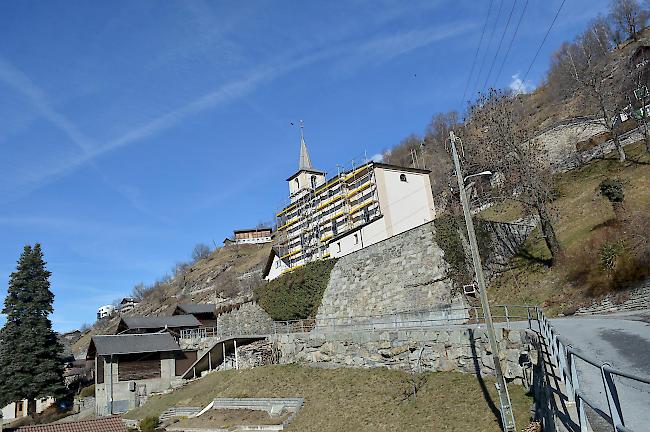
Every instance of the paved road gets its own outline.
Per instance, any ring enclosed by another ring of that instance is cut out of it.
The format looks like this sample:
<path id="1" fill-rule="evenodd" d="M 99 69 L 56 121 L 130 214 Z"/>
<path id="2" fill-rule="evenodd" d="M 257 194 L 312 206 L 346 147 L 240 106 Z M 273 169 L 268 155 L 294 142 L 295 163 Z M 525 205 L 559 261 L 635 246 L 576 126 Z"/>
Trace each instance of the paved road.
<path id="1" fill-rule="evenodd" d="M 551 319 L 551 323 L 563 337 L 569 340 L 575 348 L 600 362 L 608 362 L 615 368 L 641 376 L 650 377 L 650 310 L 607 315 Z M 622 403 L 625 425 L 636 432 L 650 431 L 650 386 L 625 379 L 617 379 L 617 386 Z M 577 366 L 582 389 L 590 394 L 591 398 L 607 411 L 607 403 L 602 380 L 599 370 L 583 362 L 577 362 Z M 589 417 L 595 431 L 612 430 L 592 412 Z"/>

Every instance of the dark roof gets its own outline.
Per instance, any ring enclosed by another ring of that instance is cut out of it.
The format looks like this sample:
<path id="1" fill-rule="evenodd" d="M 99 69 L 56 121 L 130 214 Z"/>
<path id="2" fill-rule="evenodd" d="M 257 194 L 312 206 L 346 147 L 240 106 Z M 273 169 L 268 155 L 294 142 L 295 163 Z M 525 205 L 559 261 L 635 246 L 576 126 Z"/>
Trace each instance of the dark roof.
<path id="1" fill-rule="evenodd" d="M 188 314 L 198 314 L 211 313 L 215 313 L 216 309 L 216 304 L 178 304 L 177 308 Z"/>
<path id="2" fill-rule="evenodd" d="M 130 354 L 155 352 L 178 351 L 180 347 L 169 333 L 152 333 L 148 334 L 134 334 L 93 336 L 88 351 L 88 358 L 92 358 L 96 355 L 104 356 L 118 354 Z"/>
<path id="3" fill-rule="evenodd" d="M 130 329 L 161 329 L 166 327 L 170 328 L 189 327 L 198 327 L 202 324 L 192 315 L 177 315 L 173 316 L 151 317 L 122 317 L 121 322 Z"/>
<path id="4" fill-rule="evenodd" d="M 128 432 L 120 416 L 111 416 L 87 420 L 80 421 L 51 424 L 18 427 L 17 432 L 89 432 Z"/>
<path id="5" fill-rule="evenodd" d="M 236 234 L 238 233 L 251 232 L 268 231 L 272 231 L 273 230 L 269 227 L 260 227 L 262 228 L 243 229 L 234 230 L 235 235 Z"/>
<path id="6" fill-rule="evenodd" d="M 390 164 L 383 163 L 373 162 L 373 165 L 376 167 L 391 169 L 402 171 L 418 173 L 424 174 L 428 174 L 431 173 L 431 170 L 411 167 L 407 167 Z"/>
<path id="7" fill-rule="evenodd" d="M 326 172 L 321 170 L 311 168 L 309 169 L 301 169 L 288 178 L 287 179 L 288 182 L 297 176 L 302 172 L 306 172 L 309 173 L 326 175 Z"/>

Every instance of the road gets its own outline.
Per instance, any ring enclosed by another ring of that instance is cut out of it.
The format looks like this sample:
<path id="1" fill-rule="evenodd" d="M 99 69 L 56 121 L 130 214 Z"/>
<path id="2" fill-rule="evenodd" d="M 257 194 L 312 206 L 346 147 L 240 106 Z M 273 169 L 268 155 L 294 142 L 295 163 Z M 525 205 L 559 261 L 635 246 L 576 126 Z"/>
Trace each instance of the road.
<path id="1" fill-rule="evenodd" d="M 564 338 L 569 340 L 575 349 L 603 363 L 607 362 L 613 367 L 636 375 L 650 377 L 650 310 L 606 315 L 552 319 L 551 323 Z M 618 378 L 616 382 L 622 406 L 625 425 L 636 432 L 650 431 L 650 385 L 634 382 L 627 379 Z M 600 370 L 580 361 L 576 364 L 582 389 L 607 412 L 607 402 Z M 613 430 L 593 413 L 588 413 L 590 422 L 595 431 Z"/>

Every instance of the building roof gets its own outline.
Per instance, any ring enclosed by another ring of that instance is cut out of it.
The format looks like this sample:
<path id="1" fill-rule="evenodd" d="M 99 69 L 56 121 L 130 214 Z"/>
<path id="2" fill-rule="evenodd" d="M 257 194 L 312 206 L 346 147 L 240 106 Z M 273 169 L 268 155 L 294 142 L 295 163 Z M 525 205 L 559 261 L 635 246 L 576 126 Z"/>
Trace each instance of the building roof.
<path id="1" fill-rule="evenodd" d="M 158 352 L 179 351 L 180 347 L 169 333 L 150 333 L 148 334 L 134 334 L 93 336 L 90 345 L 88 349 L 87 358 L 93 358 L 97 355 L 103 356 L 121 354 L 132 354 Z"/>
<path id="2" fill-rule="evenodd" d="M 243 229 L 234 230 L 234 234 L 240 233 L 251 232 L 267 231 L 271 231 L 273 230 L 269 227 L 260 227 L 262 228 Z"/>
<path id="3" fill-rule="evenodd" d="M 181 310 L 187 314 L 198 314 L 211 313 L 215 313 L 216 309 L 216 304 L 179 304 L 176 308 Z"/>
<path id="4" fill-rule="evenodd" d="M 109 417 L 103 417 L 94 419 L 71 422 L 51 424 L 18 427 L 17 432 L 128 432 L 120 416 L 111 416 Z"/>
<path id="5" fill-rule="evenodd" d="M 192 315 L 177 315 L 173 316 L 149 317 L 122 317 L 121 322 L 130 329 L 161 329 L 166 327 L 170 328 L 189 327 L 198 327 L 202 324 Z"/>

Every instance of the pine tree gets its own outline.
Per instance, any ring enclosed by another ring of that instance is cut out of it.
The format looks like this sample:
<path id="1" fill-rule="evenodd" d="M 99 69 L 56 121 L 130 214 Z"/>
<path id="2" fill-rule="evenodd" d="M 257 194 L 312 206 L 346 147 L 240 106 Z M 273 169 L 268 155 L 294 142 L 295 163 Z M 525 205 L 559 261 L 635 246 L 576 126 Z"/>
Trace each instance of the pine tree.
<path id="1" fill-rule="evenodd" d="M 36 399 L 61 396 L 65 389 L 63 382 L 63 364 L 61 360 L 63 349 L 54 332 L 48 315 L 52 313 L 54 296 L 50 289 L 49 277 L 51 273 L 47 270 L 40 244 L 25 247 L 18 262 L 17 269 L 10 276 L 8 291 L 2 312 L 7 318 L 6 324 L 0 331 L 0 407 L 24 399 L 28 399 L 28 410 L 30 414 L 34 412 Z"/>

